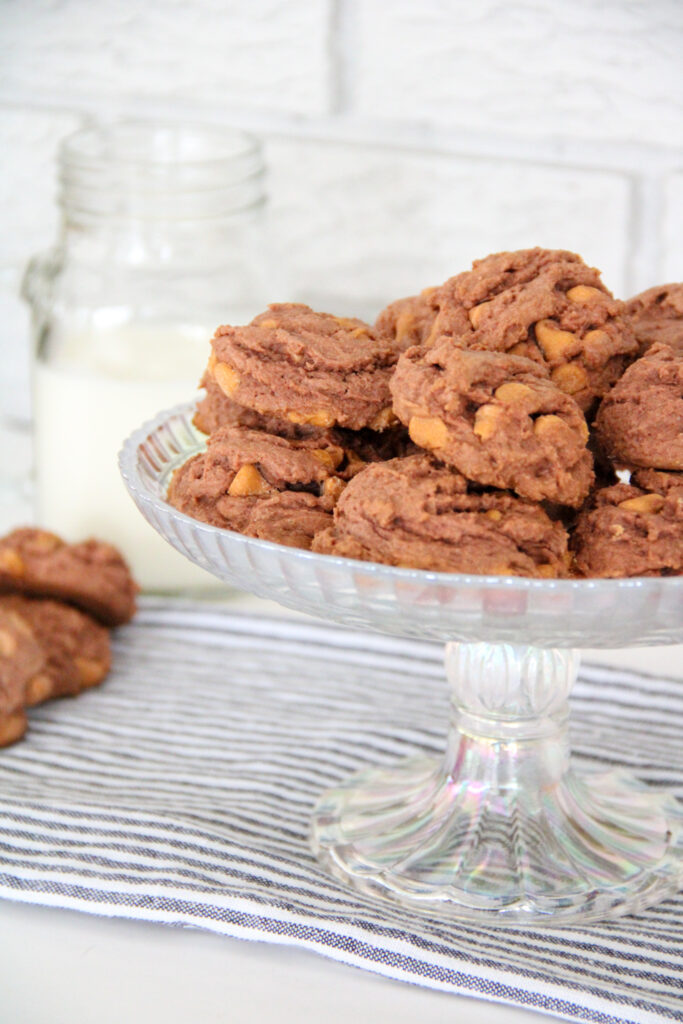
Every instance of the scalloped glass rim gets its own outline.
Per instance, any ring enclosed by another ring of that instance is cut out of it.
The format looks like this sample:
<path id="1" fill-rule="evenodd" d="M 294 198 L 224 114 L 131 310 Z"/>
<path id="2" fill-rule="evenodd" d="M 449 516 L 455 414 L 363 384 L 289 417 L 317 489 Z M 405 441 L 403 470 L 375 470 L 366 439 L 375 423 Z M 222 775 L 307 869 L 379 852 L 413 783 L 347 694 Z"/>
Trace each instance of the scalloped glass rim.
<path id="1" fill-rule="evenodd" d="M 166 487 L 171 473 L 189 457 L 205 447 L 205 438 L 190 422 L 197 403 L 192 401 L 161 411 L 134 431 L 125 441 L 119 455 L 120 470 L 128 490 L 142 512 L 151 507 L 163 512 L 177 523 L 184 523 L 192 533 L 229 540 L 231 547 L 273 556 L 274 575 L 281 575 L 282 565 L 309 566 L 314 570 L 335 567 L 348 577 L 354 573 L 362 578 L 392 585 L 402 583 L 428 589 L 463 591 L 506 591 L 519 595 L 536 593 L 572 597 L 593 595 L 613 598 L 611 612 L 615 612 L 621 598 L 627 606 L 632 595 L 656 597 L 663 594 L 679 600 L 681 617 L 668 624 L 661 638 L 649 631 L 640 636 L 637 631 L 615 642 L 614 630 L 605 630 L 609 640 L 601 645 L 599 635 L 590 634 L 584 645 L 580 636 L 575 637 L 571 646 L 631 646 L 643 643 L 675 643 L 683 641 L 683 577 L 632 577 L 620 579 L 538 579 L 519 577 L 455 574 L 396 567 L 310 552 L 247 536 L 200 522 L 178 511 L 165 500 Z M 176 455 L 165 462 L 154 479 L 148 468 L 142 473 L 143 445 L 151 443 L 161 429 L 173 430 L 174 422 L 196 440 L 193 445 L 177 443 Z M 366 596 L 363 606 L 364 624 L 377 631 L 421 636 L 418 623 L 415 628 L 407 630 L 373 620 L 371 605 Z M 516 641 L 548 645 L 548 640 L 520 633 Z M 339 619 L 324 605 L 312 613 Z M 427 630 L 423 635 L 445 638 L 446 633 L 442 630 Z M 300 600 L 287 599 L 283 603 L 309 610 Z M 480 639 L 482 630 L 475 631 L 471 639 Z M 420 605 L 415 605 L 414 614 L 420 619 Z M 248 580 L 241 580 L 244 589 L 251 589 Z M 274 592 L 273 598 L 278 601 L 283 595 Z M 152 524 L 163 533 L 159 523 Z M 503 643 L 512 638 L 502 637 Z M 499 639 L 491 636 L 492 643 Z"/>

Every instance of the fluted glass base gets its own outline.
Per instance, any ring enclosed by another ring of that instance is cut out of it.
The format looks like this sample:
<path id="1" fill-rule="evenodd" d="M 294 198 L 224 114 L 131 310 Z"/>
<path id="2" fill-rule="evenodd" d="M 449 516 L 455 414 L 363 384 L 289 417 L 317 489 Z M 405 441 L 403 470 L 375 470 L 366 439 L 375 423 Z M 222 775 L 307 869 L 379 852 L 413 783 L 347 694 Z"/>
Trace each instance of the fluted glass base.
<path id="1" fill-rule="evenodd" d="M 451 644 L 446 662 L 453 689 L 453 722 L 444 759 L 415 758 L 391 768 L 366 771 L 321 797 L 314 814 L 311 837 L 315 853 L 332 873 L 361 891 L 383 895 L 413 909 L 490 924 L 554 925 L 588 922 L 639 911 L 675 893 L 683 881 L 681 851 L 676 845 L 681 820 L 675 799 L 648 789 L 624 772 L 580 775 L 570 769 L 567 740 L 567 698 L 579 661 L 572 652 L 487 644 Z"/>

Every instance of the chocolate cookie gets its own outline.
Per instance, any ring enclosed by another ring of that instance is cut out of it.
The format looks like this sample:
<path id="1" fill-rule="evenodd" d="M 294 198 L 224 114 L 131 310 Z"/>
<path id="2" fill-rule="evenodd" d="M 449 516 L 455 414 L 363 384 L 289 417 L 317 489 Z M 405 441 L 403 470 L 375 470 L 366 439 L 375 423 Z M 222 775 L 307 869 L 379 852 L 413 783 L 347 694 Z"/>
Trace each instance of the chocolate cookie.
<path id="1" fill-rule="evenodd" d="M 543 362 L 550 370 L 551 379 L 562 390 L 571 395 L 584 410 L 590 409 L 596 398 L 604 395 L 620 376 L 638 346 L 623 304 L 614 299 L 603 284 L 598 271 L 587 266 L 578 255 L 565 251 L 536 248 L 495 254 L 474 262 L 472 270 L 450 279 L 430 297 L 437 312 L 426 344 L 434 343 L 442 334 L 452 338 L 455 344 L 471 348 L 507 351 Z"/>
<path id="2" fill-rule="evenodd" d="M 350 464 L 344 448 L 330 435 L 294 440 L 240 427 L 225 427 L 211 434 L 206 451 L 190 459 L 173 475 L 168 496 L 169 502 L 188 515 L 213 525 L 295 546 L 309 547 L 314 531 L 331 522 L 330 513 L 344 485 L 344 474 Z M 277 522 L 278 507 L 283 515 Z"/>
<path id="3" fill-rule="evenodd" d="M 585 576 L 616 577 L 679 575 L 683 572 L 683 475 L 656 474 L 649 469 L 634 474 L 630 485 L 619 484 L 595 492 L 591 507 L 579 515 L 572 540 L 577 569 Z"/>
<path id="4" fill-rule="evenodd" d="M 73 696 L 101 682 L 108 673 L 111 663 L 109 631 L 88 614 L 66 604 L 49 599 L 29 598 L 16 595 L 0 596 L 0 609 L 13 611 L 28 624 L 44 653 L 45 663 L 41 671 L 26 685 L 25 704 L 31 706 L 52 698 L 69 695 Z"/>
<path id="5" fill-rule="evenodd" d="M 646 354 L 631 365 L 601 404 L 595 422 L 596 433 L 604 450 L 617 464 L 683 471 L 683 352 L 677 353 L 670 346 L 657 343 L 650 348 Z"/>
<path id="6" fill-rule="evenodd" d="M 659 342 L 670 345 L 676 351 L 683 352 L 683 283 L 672 283 L 653 287 L 637 295 L 626 303 L 626 310 L 628 315 L 642 354 L 654 344 Z"/>
<path id="7" fill-rule="evenodd" d="M 309 436 L 316 433 L 316 428 L 293 423 L 283 417 L 264 415 L 237 403 L 222 390 L 213 377 L 213 368 L 217 362 L 213 354 L 200 384 L 206 390 L 206 395 L 199 403 L 193 421 L 197 429 L 208 435 L 225 426 L 241 426 L 291 438 Z"/>
<path id="8" fill-rule="evenodd" d="M 20 593 L 30 596 L 56 598 L 73 604 L 91 614 L 107 625 L 117 625 L 128 621 L 134 615 L 137 587 L 123 558 L 113 546 L 94 539 L 75 544 L 67 544 L 56 535 L 36 528 L 21 528 L 0 539 L 0 592 Z"/>
<path id="9" fill-rule="evenodd" d="M 394 301 L 381 311 L 375 322 L 375 328 L 378 333 L 393 340 L 398 349 L 402 351 L 412 345 L 421 344 L 429 337 L 436 315 L 436 310 L 431 300 L 436 290 L 435 288 L 427 288 L 418 295 Z"/>
<path id="10" fill-rule="evenodd" d="M 463 476 L 423 454 L 368 466 L 348 484 L 335 509 L 333 526 L 314 537 L 313 551 L 421 569 L 466 573 L 546 577 L 567 575 L 567 535 L 560 523 L 553 523 L 542 508 L 507 493 L 474 489 Z"/>
<path id="11" fill-rule="evenodd" d="M 283 418 L 293 423 L 325 428 L 337 425 L 354 429 L 365 427 L 382 430 L 394 423 L 389 393 L 389 379 L 398 354 L 395 344 L 361 321 L 314 312 L 308 306 L 296 304 L 275 304 L 245 327 L 220 326 L 211 342 L 216 361 L 212 368 L 213 377 L 225 393 L 236 402 L 261 414 Z"/>
<path id="12" fill-rule="evenodd" d="M 0 606 L 0 747 L 13 743 L 22 737 L 27 727 L 25 709 L 27 685 L 43 671 L 45 663 L 43 651 L 27 622 L 12 609 Z"/>
<path id="13" fill-rule="evenodd" d="M 545 368 L 528 359 L 506 353 L 459 349 L 447 338 L 428 348 L 411 348 L 401 356 L 391 386 L 395 413 L 408 427 L 412 440 L 476 483 L 512 490 L 535 501 L 546 500 L 575 507 L 581 506 L 593 482 L 592 456 L 587 448 L 588 430 L 584 417 L 574 401 L 550 381 Z"/>

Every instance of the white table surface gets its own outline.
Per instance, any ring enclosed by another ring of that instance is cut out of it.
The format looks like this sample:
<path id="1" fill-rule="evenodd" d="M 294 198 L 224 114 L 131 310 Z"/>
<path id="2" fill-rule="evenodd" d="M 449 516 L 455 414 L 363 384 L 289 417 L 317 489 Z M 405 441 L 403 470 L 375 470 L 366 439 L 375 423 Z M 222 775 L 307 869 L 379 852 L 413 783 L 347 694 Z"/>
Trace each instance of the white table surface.
<path id="1" fill-rule="evenodd" d="M 292 948 L 236 940 L 193 929 L 97 917 L 78 912 L 0 901 L 0 1024 L 164 1024 L 229 1022 L 236 1024 L 291 1024 L 315 1020 L 335 1024 L 349 1021 L 400 1024 L 463 1021 L 467 1024 L 526 1024 L 540 1019 L 538 1014 L 465 997 L 457 997 L 390 980 L 337 963 L 313 953 Z M 683 677 L 683 646 L 619 651 L 585 651 L 585 659 Z M 282 612 L 280 607 L 245 596 L 233 599 L 235 607 Z"/>

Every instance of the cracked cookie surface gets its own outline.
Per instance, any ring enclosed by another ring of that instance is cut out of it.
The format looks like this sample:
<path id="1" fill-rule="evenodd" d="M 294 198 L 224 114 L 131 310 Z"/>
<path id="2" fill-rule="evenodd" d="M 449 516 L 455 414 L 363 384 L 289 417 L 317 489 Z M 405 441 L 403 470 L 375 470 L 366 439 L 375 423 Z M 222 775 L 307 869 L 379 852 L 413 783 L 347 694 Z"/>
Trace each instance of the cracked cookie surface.
<path id="1" fill-rule="evenodd" d="M 371 465 L 358 474 L 347 486 L 335 509 L 333 526 L 315 535 L 313 551 L 412 568 L 465 573 L 548 577 L 567 575 L 567 534 L 561 525 L 552 521 L 541 507 L 507 493 L 475 489 L 461 474 L 435 461 L 429 455 L 422 454 Z"/>
<path id="2" fill-rule="evenodd" d="M 672 283 L 653 287 L 635 296 L 626 303 L 626 311 L 628 315 L 642 354 L 655 344 L 659 342 L 669 345 L 680 353 L 683 353 L 683 283 Z"/>
<path id="3" fill-rule="evenodd" d="M 683 572 L 683 474 L 660 473 L 650 470 L 642 470 L 633 474 L 630 484 L 618 484 L 595 492 L 590 507 L 579 515 L 572 539 L 576 565 L 582 575 L 612 578 L 642 576 L 679 575 Z"/>
<path id="4" fill-rule="evenodd" d="M 598 271 L 587 266 L 579 256 L 567 251 L 536 248 L 495 254 L 474 262 L 472 269 L 448 280 L 429 298 L 437 312 L 426 344 L 436 342 L 440 336 L 448 336 L 457 344 L 469 348 L 508 351 L 542 362 L 548 367 L 552 381 L 587 411 L 615 382 L 638 347 L 623 303 L 614 299 L 602 282 Z"/>
<path id="5" fill-rule="evenodd" d="M 676 352 L 669 346 L 658 343 L 649 349 L 645 355 L 632 364 L 602 402 L 596 416 L 595 429 L 600 444 L 609 457 L 618 464 L 683 471 L 683 352 Z"/>
<path id="6" fill-rule="evenodd" d="M 548 379 L 547 369 L 528 359 L 504 353 L 455 348 L 448 339 L 443 339 L 427 349 L 412 348 L 401 356 L 391 386 L 395 412 L 408 427 L 412 441 L 478 484 L 513 490 L 522 497 L 578 507 L 587 495 L 594 478 L 585 419 L 575 402 Z"/>
<path id="7" fill-rule="evenodd" d="M 389 379 L 399 353 L 393 340 L 381 336 L 363 321 L 315 312 L 304 304 L 272 304 L 268 310 L 243 327 L 219 326 L 212 341 L 214 361 L 209 367 L 214 379 L 230 399 L 261 414 L 286 419 L 291 423 L 325 429 L 336 425 L 356 430 L 366 427 L 381 431 L 394 423 L 389 392 Z"/>
<path id="8" fill-rule="evenodd" d="M 56 697 L 77 695 L 84 690 L 100 683 L 108 673 L 111 663 L 111 651 L 109 630 L 86 613 L 69 605 L 51 599 L 29 598 L 18 595 L 5 595 L 0 598 L 0 609 L 15 611 L 29 626 L 44 652 L 45 662 L 41 672 L 35 675 L 26 687 L 26 705 L 31 706 Z"/>

